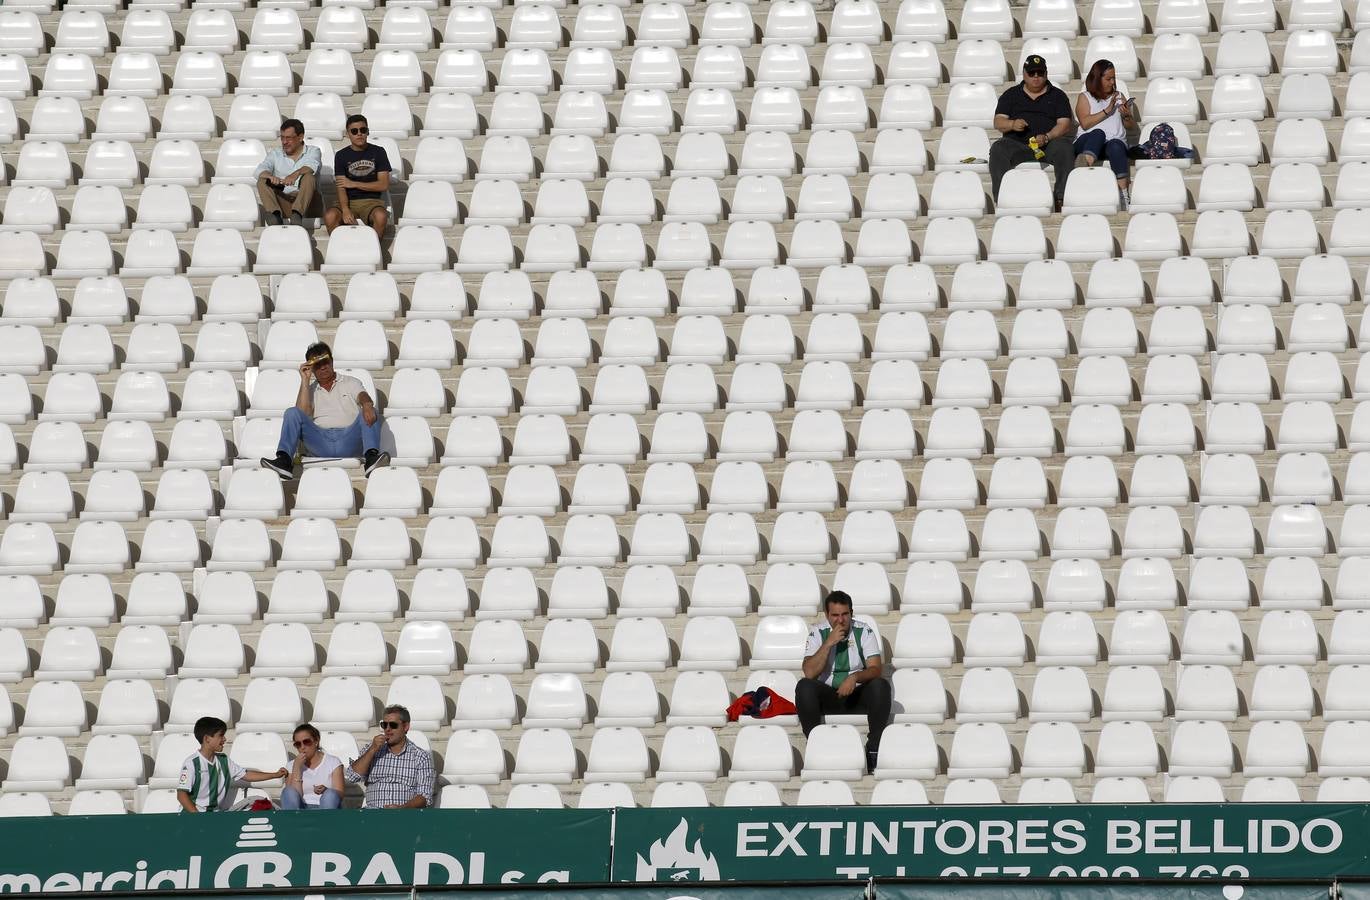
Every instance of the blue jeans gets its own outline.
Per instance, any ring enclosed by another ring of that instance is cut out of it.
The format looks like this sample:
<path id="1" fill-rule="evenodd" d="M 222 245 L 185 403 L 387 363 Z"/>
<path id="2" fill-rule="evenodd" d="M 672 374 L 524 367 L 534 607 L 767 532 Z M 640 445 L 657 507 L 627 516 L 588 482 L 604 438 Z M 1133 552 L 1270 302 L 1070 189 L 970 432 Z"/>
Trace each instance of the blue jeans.
<path id="1" fill-rule="evenodd" d="M 319 796 L 319 803 L 317 807 L 306 805 L 300 792 L 291 786 L 287 786 L 283 789 L 280 800 L 282 809 L 290 810 L 311 809 L 341 809 L 342 795 L 332 788 L 326 789 L 323 794 Z"/>
<path id="2" fill-rule="evenodd" d="M 313 419 L 294 406 L 285 410 L 277 449 L 293 456 L 299 442 L 303 440 L 307 455 L 318 457 L 361 457 L 365 451 L 378 448 L 381 436 L 382 420 L 378 414 L 374 424 L 366 425 L 360 412 L 352 424 L 341 428 L 321 428 L 314 423 Z"/>
<path id="3" fill-rule="evenodd" d="M 1107 139 L 1101 131 L 1093 130 L 1081 134 L 1074 143 L 1074 151 L 1076 155 L 1087 153 L 1097 159 L 1106 157 L 1116 177 L 1122 179 L 1129 177 L 1129 164 L 1126 143 L 1118 139 Z"/>

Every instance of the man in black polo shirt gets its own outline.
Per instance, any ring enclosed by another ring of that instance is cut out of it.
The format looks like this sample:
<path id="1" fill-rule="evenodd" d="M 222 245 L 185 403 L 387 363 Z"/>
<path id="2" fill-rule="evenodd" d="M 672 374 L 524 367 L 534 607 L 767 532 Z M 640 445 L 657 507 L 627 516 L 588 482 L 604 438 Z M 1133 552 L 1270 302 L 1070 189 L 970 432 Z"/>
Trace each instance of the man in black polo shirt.
<path id="1" fill-rule="evenodd" d="M 1047 80 L 1046 60 L 1041 56 L 1034 54 L 1026 57 L 1023 68 L 1024 79 L 1002 94 L 997 104 L 993 124 L 1003 135 L 990 148 L 989 163 L 993 195 L 997 204 L 1003 174 L 1015 167 L 1036 157 L 1028 141 L 1034 138 L 1038 147 L 1045 155 L 1044 161 L 1055 169 L 1054 195 L 1058 209 L 1064 194 L 1067 177 L 1074 164 L 1074 155 L 1069 136 L 1074 126 L 1067 94 Z"/>

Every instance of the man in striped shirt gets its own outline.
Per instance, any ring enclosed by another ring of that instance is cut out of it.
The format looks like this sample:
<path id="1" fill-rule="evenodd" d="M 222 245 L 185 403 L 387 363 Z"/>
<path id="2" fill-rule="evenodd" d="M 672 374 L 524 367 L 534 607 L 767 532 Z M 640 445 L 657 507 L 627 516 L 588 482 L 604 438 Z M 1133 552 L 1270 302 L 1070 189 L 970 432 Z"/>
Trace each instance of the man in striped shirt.
<path id="1" fill-rule="evenodd" d="M 811 627 L 802 664 L 803 677 L 796 686 L 796 707 L 802 730 L 806 738 L 827 713 L 866 712 L 868 725 L 866 752 L 868 770 L 874 772 L 881 735 L 889 720 L 892 701 L 890 685 L 883 677 L 880 641 L 874 629 L 861 621 L 853 621 L 852 598 L 844 591 L 833 591 L 824 600 L 826 624 Z"/>
<path id="2" fill-rule="evenodd" d="M 242 784 L 284 778 L 288 773 L 284 767 L 270 773 L 246 769 L 231 760 L 224 752 L 227 724 L 217 717 L 201 717 L 195 724 L 193 732 L 201 748 L 185 761 L 179 777 L 177 792 L 177 799 L 184 811 L 192 813 L 224 810 L 232 807 L 237 787 Z"/>
<path id="3" fill-rule="evenodd" d="M 436 773 L 429 752 L 406 739 L 410 726 L 410 713 L 404 706 L 392 705 L 385 708 L 381 723 L 382 731 L 374 737 L 367 749 L 343 772 L 347 781 L 366 784 L 364 808 L 421 808 L 432 805 Z"/>

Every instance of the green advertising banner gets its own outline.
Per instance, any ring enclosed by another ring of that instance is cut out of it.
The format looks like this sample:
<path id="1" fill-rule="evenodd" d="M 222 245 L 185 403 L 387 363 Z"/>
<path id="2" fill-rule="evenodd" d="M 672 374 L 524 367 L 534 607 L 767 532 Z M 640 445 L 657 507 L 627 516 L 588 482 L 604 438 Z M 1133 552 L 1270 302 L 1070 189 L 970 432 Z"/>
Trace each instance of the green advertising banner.
<path id="1" fill-rule="evenodd" d="M 623 882 L 859 879 L 887 877 L 1213 878 L 1327 878 L 1337 875 L 1370 875 L 1370 806 L 1342 804 L 1244 804 L 1082 805 L 1075 806 L 871 807 L 624 809 L 617 811 L 613 879 Z"/>
<path id="2" fill-rule="evenodd" d="M 866 900 L 866 882 L 822 885 L 776 885 L 734 884 L 713 886 L 692 884 L 667 886 L 647 885 L 617 885 L 549 890 L 536 893 L 532 891 L 482 891 L 479 898 L 494 900 Z M 435 892 L 419 892 L 420 900 L 450 900 L 450 894 L 444 898 Z"/>
<path id="3" fill-rule="evenodd" d="M 360 886 L 524 884 L 608 881 L 613 813 L 603 810 L 375 810 L 333 813 L 317 811 L 131 816 L 115 821 L 105 816 L 9 819 L 0 831 L 8 851 L 0 856 L 0 892 L 121 891 Z"/>
<path id="4" fill-rule="evenodd" d="M 1218 883 L 1210 885 L 1181 884 L 1177 885 L 1134 884 L 1091 885 L 1085 882 L 1012 885 L 987 885 L 979 882 L 958 884 L 944 881 L 933 884 L 902 884 L 879 881 L 875 882 L 875 900 L 942 900 L 948 896 L 991 900 L 1238 900 L 1328 900 L 1330 881 L 1320 884 L 1235 885 Z"/>

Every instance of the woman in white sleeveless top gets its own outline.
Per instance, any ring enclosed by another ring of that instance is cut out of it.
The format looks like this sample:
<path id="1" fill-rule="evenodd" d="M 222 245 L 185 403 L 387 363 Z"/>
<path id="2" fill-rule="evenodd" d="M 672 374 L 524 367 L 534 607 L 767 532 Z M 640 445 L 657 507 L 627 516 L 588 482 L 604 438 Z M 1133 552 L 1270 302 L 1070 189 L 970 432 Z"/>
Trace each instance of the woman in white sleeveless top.
<path id="1" fill-rule="evenodd" d="M 303 723 L 296 727 L 293 736 L 293 743 L 297 753 L 281 796 L 281 808 L 286 809 L 337 809 L 341 807 L 345 784 L 341 759 L 324 751 L 321 746 L 321 736 L 318 729 L 310 723 Z"/>
<path id="2" fill-rule="evenodd" d="M 1129 191 L 1130 185 L 1126 137 L 1127 129 L 1134 124 L 1128 101 L 1117 88 L 1115 67 L 1110 61 L 1101 59 L 1093 64 L 1086 78 L 1085 89 L 1078 97 L 1074 111 L 1081 130 L 1074 144 L 1077 168 L 1093 166 L 1100 158 L 1106 158 L 1116 177 L 1122 209 L 1126 210 L 1130 201 Z"/>

